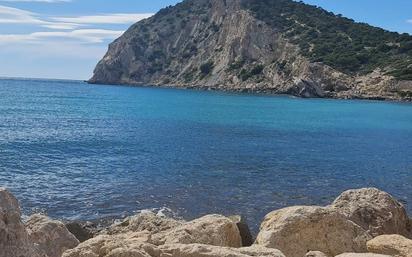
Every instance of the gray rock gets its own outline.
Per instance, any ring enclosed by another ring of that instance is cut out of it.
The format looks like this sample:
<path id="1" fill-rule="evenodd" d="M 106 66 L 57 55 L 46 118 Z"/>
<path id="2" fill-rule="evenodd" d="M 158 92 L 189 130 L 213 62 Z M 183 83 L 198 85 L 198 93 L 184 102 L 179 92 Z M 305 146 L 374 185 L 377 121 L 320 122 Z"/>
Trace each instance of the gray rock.
<path id="1" fill-rule="evenodd" d="M 155 245 L 172 244 L 203 244 L 227 247 L 242 247 L 242 242 L 239 230 L 235 222 L 226 217 L 219 215 L 208 215 L 198 219 L 192 220 L 174 228 L 157 233 L 152 236 L 151 240 Z"/>
<path id="2" fill-rule="evenodd" d="M 45 253 L 49 257 L 61 257 L 64 251 L 71 249 L 77 246 L 79 242 L 74 235 L 69 232 L 63 223 L 59 221 L 53 220 L 45 216 L 38 214 L 36 214 L 29 217 L 25 224 L 27 230 L 29 235 L 30 240 L 36 244 L 41 251 Z"/>
<path id="3" fill-rule="evenodd" d="M 334 256 L 346 252 L 366 252 L 366 242 L 372 238 L 365 230 L 351 221 L 347 220 L 345 216 L 329 208 L 310 206 L 296 206 L 275 211 L 266 215 L 255 243 L 262 246 L 275 248 L 281 250 L 287 257 L 302 257 L 309 251 L 320 251 L 330 256 Z"/>
<path id="4" fill-rule="evenodd" d="M 75 248 L 66 251 L 63 255 L 63 257 L 160 257 L 160 252 L 155 245 L 148 243 L 148 235 L 140 232 L 127 232 L 125 233 L 110 235 L 99 235 L 82 243 Z"/>
<path id="5" fill-rule="evenodd" d="M 384 255 L 371 253 L 343 253 L 345 254 L 341 254 L 335 257 L 393 257 L 389 255 Z"/>
<path id="6" fill-rule="evenodd" d="M 159 247 L 162 254 L 161 256 L 180 257 L 249 257 L 253 256 L 266 257 L 285 257 L 282 252 L 276 249 L 273 249 L 257 246 L 241 248 L 233 248 L 212 246 L 208 245 L 192 244 L 172 244 L 170 245 L 164 245 Z"/>
<path id="7" fill-rule="evenodd" d="M 141 213 L 127 218 L 118 223 L 116 223 L 106 229 L 101 233 L 112 234 L 116 234 L 128 232 L 141 232 L 146 231 L 153 234 L 172 229 L 177 227 L 183 224 L 183 221 L 180 221 L 165 217 L 163 217 L 151 212 Z"/>
<path id="8" fill-rule="evenodd" d="M 387 193 L 374 188 L 363 188 L 365 189 L 349 190 L 341 194 L 333 203 L 331 207 L 338 211 L 363 228 L 374 237 L 385 234 L 399 234 L 407 237 L 411 237 L 412 233 L 410 229 L 409 218 L 403 205 Z"/>
<path id="9" fill-rule="evenodd" d="M 43 257 L 44 255 L 36 248 L 34 243 L 32 243 L 21 219 L 21 211 L 17 199 L 8 191 L 4 188 L 0 188 L 0 257 Z"/>
<path id="10" fill-rule="evenodd" d="M 400 235 L 381 235 L 367 242 L 367 247 L 368 251 L 374 253 L 379 254 L 390 255 L 396 257 L 412 257 L 412 240 L 404 237 Z"/>

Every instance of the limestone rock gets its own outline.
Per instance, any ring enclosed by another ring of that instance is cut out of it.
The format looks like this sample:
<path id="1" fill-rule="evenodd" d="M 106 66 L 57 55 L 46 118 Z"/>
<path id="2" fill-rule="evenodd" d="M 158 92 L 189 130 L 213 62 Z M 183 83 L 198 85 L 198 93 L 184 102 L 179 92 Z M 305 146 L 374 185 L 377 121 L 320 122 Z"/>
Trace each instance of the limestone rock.
<path id="1" fill-rule="evenodd" d="M 405 209 L 404 206 L 387 193 L 374 188 L 363 188 L 365 189 L 354 190 L 350 190 L 343 193 L 334 201 L 331 207 L 337 210 L 351 220 L 366 230 L 374 237 L 385 234 L 399 234 L 407 237 L 411 237 L 409 218 Z"/>
<path id="2" fill-rule="evenodd" d="M 325 253 L 318 251 L 310 251 L 304 256 L 307 257 L 328 257 Z"/>
<path id="3" fill-rule="evenodd" d="M 268 214 L 261 225 L 261 229 L 255 244 L 278 249 L 282 251 L 287 257 L 302 257 L 309 251 L 321 251 L 330 256 L 334 256 L 346 252 L 366 252 L 366 243 L 371 237 L 365 230 L 351 221 L 347 220 L 343 215 L 331 209 L 322 207 L 310 206 L 296 206 L 278 210 Z"/>
<path id="4" fill-rule="evenodd" d="M 29 217 L 25 224 L 30 240 L 36 244 L 40 250 L 47 254 L 48 257 L 61 257 L 62 253 L 68 249 L 71 249 L 77 246 L 79 242 L 74 235 L 70 233 L 62 222 L 53 220 L 45 216 L 38 214 Z"/>
<path id="5" fill-rule="evenodd" d="M 159 216 L 151 212 L 143 213 L 133 216 L 129 217 L 125 219 L 121 222 L 117 224 L 112 225 L 105 231 L 102 233 L 112 234 L 116 234 L 128 232 L 140 232 L 145 231 L 149 232 L 153 234 L 172 229 L 177 227 L 183 224 L 183 222 L 168 218 Z"/>
<path id="6" fill-rule="evenodd" d="M 21 220 L 21 213 L 19 205 L 17 199 L 9 192 L 5 188 L 0 188 L 0 257 L 38 257 L 43 256 L 40 252 L 30 240 L 27 232 Z"/>
<path id="7" fill-rule="evenodd" d="M 161 256 L 180 257 L 246 257 L 250 256 L 271 257 L 285 257 L 279 250 L 266 248 L 257 246 L 242 248 L 233 248 L 212 246 L 208 245 L 194 244 L 171 244 L 169 245 L 164 245 L 159 247 L 162 254 Z"/>
<path id="8" fill-rule="evenodd" d="M 160 256 L 160 253 L 153 244 L 147 243 L 148 239 L 148 234 L 140 232 L 129 233 L 114 235 L 99 235 L 82 243 L 75 248 L 67 251 L 63 254 L 63 257 L 156 257 Z"/>
<path id="9" fill-rule="evenodd" d="M 101 235 L 82 243 L 77 247 L 64 253 L 63 257 L 246 257 L 250 256 L 271 257 L 286 257 L 278 250 L 256 246 L 244 248 L 234 248 L 197 244 L 172 244 L 157 246 L 148 243 L 146 237 L 138 233 L 132 233 L 113 235 Z"/>
<path id="10" fill-rule="evenodd" d="M 242 217 L 238 215 L 234 215 L 236 216 L 230 216 L 229 218 L 234 222 L 235 222 L 239 230 L 242 241 L 242 246 L 247 247 L 252 245 L 253 243 L 253 238 L 252 234 L 248 225 Z"/>
<path id="11" fill-rule="evenodd" d="M 252 10 L 244 6 L 245 0 L 185 0 L 173 7 L 163 9 L 156 14 L 133 25 L 119 38 L 110 44 L 108 52 L 95 68 L 93 77 L 88 82 L 95 83 L 141 85 L 168 86 L 184 88 L 209 89 L 231 91 L 283 94 L 290 94 L 302 97 L 358 98 L 373 99 L 399 99 L 412 100 L 412 80 L 399 80 L 388 74 L 386 66 L 375 66 L 373 72 L 354 73 L 343 70 L 331 63 L 316 62 L 301 50 L 301 45 L 294 42 L 299 34 L 291 37 L 282 31 L 279 23 L 271 25 L 261 15 L 254 15 Z M 282 16 L 272 18 L 277 21 L 283 18 L 294 20 L 293 16 Z M 311 24 L 300 24 L 304 27 L 311 28 Z M 298 1 L 285 1 L 289 5 Z M 284 1 L 279 1 L 280 9 Z M 311 12 L 317 10 L 310 7 Z M 363 29 L 357 33 L 364 33 Z M 251 2 L 262 2 L 255 0 Z"/>
<path id="12" fill-rule="evenodd" d="M 367 247 L 368 251 L 373 253 L 391 255 L 395 257 L 412 257 L 412 240 L 406 238 L 400 235 L 381 235 L 371 240 L 367 243 Z"/>
<path id="13" fill-rule="evenodd" d="M 242 243 L 240 233 L 235 222 L 226 217 L 219 215 L 208 215 L 198 219 L 185 223 L 177 227 L 153 235 L 152 240 L 155 245 L 170 244 L 192 244 L 196 243 L 201 244 L 205 244 L 218 246 L 235 247 L 241 247 Z"/>
<path id="14" fill-rule="evenodd" d="M 376 254 L 370 253 L 343 253 L 345 254 L 341 254 L 335 257 L 391 257 L 393 256 L 387 255 Z"/>

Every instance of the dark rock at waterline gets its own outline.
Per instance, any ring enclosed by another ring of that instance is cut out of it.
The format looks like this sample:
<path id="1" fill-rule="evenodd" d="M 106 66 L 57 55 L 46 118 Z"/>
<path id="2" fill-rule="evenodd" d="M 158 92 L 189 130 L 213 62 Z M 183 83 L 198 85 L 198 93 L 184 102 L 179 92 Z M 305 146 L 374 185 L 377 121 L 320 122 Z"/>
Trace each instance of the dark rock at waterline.
<path id="1" fill-rule="evenodd" d="M 234 222 L 235 222 L 239 230 L 242 241 L 242 246 L 246 247 L 252 245 L 254 240 L 252 234 L 248 225 L 242 216 L 236 215 L 234 216 L 230 216 L 229 218 Z"/>
<path id="2" fill-rule="evenodd" d="M 68 230 L 81 242 L 83 242 L 91 238 L 95 235 L 96 225 L 90 222 L 84 222 L 86 223 L 78 222 L 69 222 L 65 224 L 65 225 Z"/>

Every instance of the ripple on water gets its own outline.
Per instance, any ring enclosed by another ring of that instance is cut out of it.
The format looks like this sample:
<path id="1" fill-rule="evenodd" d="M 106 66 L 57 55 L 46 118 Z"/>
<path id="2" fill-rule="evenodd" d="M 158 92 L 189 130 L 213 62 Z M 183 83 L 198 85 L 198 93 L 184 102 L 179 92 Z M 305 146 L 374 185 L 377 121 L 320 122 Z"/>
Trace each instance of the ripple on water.
<path id="1" fill-rule="evenodd" d="M 265 214 L 274 209 L 297 204 L 327 204 L 344 189 L 375 186 L 391 193 L 406 205 L 411 213 L 412 171 L 412 105 L 408 104 L 361 101 L 345 101 L 306 99 L 178 90 L 87 85 L 79 82 L 0 80 L 0 184 L 10 188 L 20 199 L 26 214 L 35 211 L 43 211 L 54 217 L 72 219 L 94 219 L 104 217 L 119 217 L 144 209 L 163 208 L 185 218 L 194 218 L 207 213 L 243 214 L 255 230 Z"/>

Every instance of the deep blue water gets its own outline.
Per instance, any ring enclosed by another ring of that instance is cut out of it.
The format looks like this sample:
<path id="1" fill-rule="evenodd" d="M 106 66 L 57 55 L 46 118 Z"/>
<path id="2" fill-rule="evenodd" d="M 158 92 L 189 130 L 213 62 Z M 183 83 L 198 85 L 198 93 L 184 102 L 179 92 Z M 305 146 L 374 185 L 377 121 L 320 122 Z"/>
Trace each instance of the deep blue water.
<path id="1" fill-rule="evenodd" d="M 194 91 L 184 90 L 106 86 L 64 81 L 0 80 L 0 185 L 10 188 L 20 199 L 26 213 L 41 210 L 54 217 L 70 219 L 93 219 L 106 216 L 119 216 L 147 208 L 168 207 L 187 219 L 210 213 L 243 214 L 255 229 L 265 214 L 280 207 L 299 204 L 328 204 L 344 189 L 374 186 L 386 190 L 407 205 L 408 210 L 412 212 L 412 104 L 363 101 L 324 100 Z"/>

